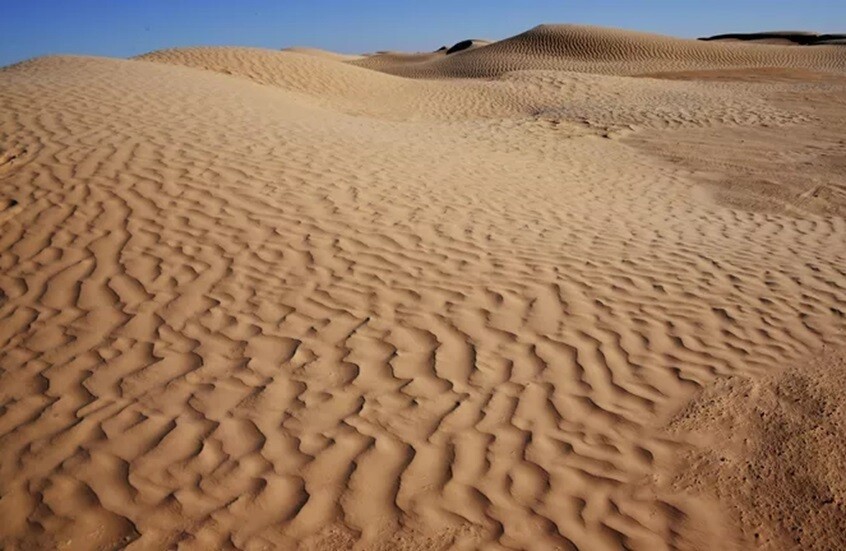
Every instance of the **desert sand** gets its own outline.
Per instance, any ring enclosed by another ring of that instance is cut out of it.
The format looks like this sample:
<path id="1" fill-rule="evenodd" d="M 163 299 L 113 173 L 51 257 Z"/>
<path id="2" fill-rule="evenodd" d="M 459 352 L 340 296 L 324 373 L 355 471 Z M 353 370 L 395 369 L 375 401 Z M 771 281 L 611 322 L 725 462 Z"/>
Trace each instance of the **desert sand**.
<path id="1" fill-rule="evenodd" d="M 0 544 L 2 549 L 581 549 L 836 549 L 846 547 L 846 198 L 846 48 L 681 39 L 595 27 L 544 25 L 501 41 L 472 40 L 428 53 L 348 56 L 312 49 L 194 48 L 157 51 L 131 59 L 61 56 L 35 59 L 0 69 Z"/>

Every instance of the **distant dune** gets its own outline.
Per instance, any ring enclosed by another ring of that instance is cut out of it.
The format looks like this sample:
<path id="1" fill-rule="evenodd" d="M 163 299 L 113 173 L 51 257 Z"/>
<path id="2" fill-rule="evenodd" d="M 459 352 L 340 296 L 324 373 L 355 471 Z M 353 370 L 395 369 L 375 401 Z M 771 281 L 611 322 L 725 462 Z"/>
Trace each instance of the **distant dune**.
<path id="1" fill-rule="evenodd" d="M 846 430 L 842 399 L 846 386 L 846 47 L 777 45 L 731 40 L 698 41 L 596 27 L 543 25 L 501 41 L 463 40 L 434 52 L 350 56 L 308 48 L 205 47 L 165 49 L 129 59 L 51 55 L 0 69 L 0 518 L 1 549 L 310 549 L 314 550 L 555 549 L 844 549 Z"/>
<path id="2" fill-rule="evenodd" d="M 740 47 L 722 42 L 704 42 L 636 32 L 576 25 L 541 25 L 519 35 L 470 51 L 460 56 L 409 56 L 385 58 L 377 55 L 353 62 L 357 65 L 403 76 L 431 78 L 494 77 L 515 70 L 560 70 L 623 75 L 660 71 L 741 67 L 794 67 L 841 71 L 846 70 L 846 53 L 839 46 L 823 46 L 809 50 L 771 46 Z"/>

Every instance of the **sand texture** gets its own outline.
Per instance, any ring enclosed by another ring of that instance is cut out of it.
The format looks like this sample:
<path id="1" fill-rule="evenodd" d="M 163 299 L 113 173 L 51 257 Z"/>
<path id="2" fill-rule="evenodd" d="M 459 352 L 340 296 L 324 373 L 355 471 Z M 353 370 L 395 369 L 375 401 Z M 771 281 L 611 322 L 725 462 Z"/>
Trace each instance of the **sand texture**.
<path id="1" fill-rule="evenodd" d="M 37 58 L 0 71 L 0 549 L 247 549 L 379 550 L 490 549 L 837 549 L 846 547 L 846 412 L 846 48 L 695 41 L 590 27 L 541 26 L 513 38 L 426 53 L 343 56 L 312 49 L 196 48 L 164 50 L 129 59 L 64 56 Z"/>

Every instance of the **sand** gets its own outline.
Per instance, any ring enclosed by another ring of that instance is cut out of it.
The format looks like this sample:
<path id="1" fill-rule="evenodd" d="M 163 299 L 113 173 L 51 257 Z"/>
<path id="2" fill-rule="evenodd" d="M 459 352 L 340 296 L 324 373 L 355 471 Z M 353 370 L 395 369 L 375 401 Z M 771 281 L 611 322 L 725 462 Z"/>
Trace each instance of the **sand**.
<path id="1" fill-rule="evenodd" d="M 843 548 L 846 499 L 843 393 L 846 388 L 846 48 L 693 41 L 600 28 L 546 25 L 515 37 L 454 51 L 348 57 L 310 49 L 195 48 L 158 51 L 131 60 L 58 55 L 0 69 L 0 547 L 4 549 L 768 549 Z"/>

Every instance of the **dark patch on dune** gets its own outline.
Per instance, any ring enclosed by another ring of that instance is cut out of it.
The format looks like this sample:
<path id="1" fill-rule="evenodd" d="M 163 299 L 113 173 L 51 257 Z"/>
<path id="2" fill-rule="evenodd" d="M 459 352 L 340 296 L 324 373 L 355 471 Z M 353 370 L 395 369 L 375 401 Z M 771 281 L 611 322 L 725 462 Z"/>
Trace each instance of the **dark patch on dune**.
<path id="1" fill-rule="evenodd" d="M 846 34 L 819 34 L 811 32 L 799 31 L 773 31 L 769 32 L 745 33 L 730 33 L 698 38 L 700 40 L 707 41 L 731 40 L 756 42 L 761 41 L 774 41 L 789 42 L 798 45 L 821 45 L 846 44 Z"/>
<path id="2" fill-rule="evenodd" d="M 459 42 L 455 44 L 446 51 L 447 55 L 467 50 L 471 48 L 481 46 L 489 43 L 486 41 L 475 39 L 468 39 Z"/>
<path id="3" fill-rule="evenodd" d="M 454 53 L 465 50 L 469 48 L 473 45 L 473 40 L 465 40 L 457 43 L 448 49 L 447 52 L 448 55 Z"/>

